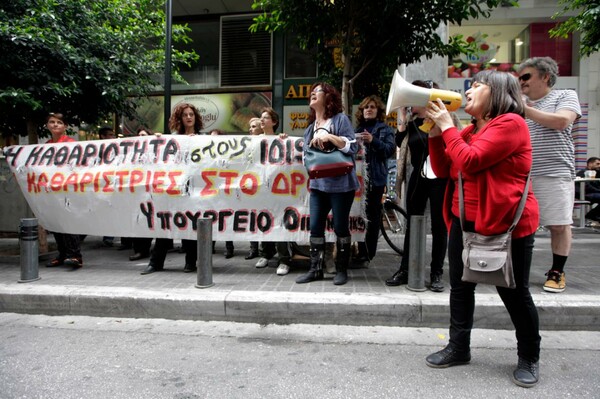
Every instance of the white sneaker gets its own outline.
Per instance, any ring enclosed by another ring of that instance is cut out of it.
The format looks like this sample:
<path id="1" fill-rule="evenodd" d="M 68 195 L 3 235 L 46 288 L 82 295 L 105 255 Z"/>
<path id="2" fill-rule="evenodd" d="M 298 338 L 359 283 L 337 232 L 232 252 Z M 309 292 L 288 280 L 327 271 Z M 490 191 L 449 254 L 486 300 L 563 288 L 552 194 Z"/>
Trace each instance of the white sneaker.
<path id="1" fill-rule="evenodd" d="M 290 266 L 284 263 L 281 263 L 278 267 L 276 273 L 276 274 L 281 276 L 286 275 L 288 274 L 290 270 Z"/>
<path id="2" fill-rule="evenodd" d="M 268 264 L 269 260 L 267 258 L 261 257 L 256 264 L 256 268 L 264 268 L 268 266 Z"/>

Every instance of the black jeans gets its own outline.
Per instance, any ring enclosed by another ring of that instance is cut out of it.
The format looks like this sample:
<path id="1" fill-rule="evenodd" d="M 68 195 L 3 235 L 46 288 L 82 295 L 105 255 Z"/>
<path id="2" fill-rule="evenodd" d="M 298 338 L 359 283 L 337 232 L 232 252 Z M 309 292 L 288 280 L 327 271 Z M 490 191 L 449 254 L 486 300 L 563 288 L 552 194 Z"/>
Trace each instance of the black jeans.
<path id="1" fill-rule="evenodd" d="M 529 278 L 534 242 L 534 234 L 520 238 L 512 240 L 512 257 L 516 289 L 497 287 L 497 291 L 501 298 L 510 316 L 516 331 L 518 356 L 534 363 L 539 360 L 541 338 L 539 334 L 539 322 L 537 310 L 529 291 Z M 473 324 L 473 317 L 475 305 L 475 292 L 476 284 L 462 281 L 463 268 L 462 255 L 463 246 L 460 220 L 454 216 L 450 232 L 448 247 L 449 273 L 451 289 L 450 294 L 450 344 L 459 351 L 468 351 L 470 347 L 470 337 Z M 467 231 L 471 230 L 472 223 L 467 225 Z"/>
<path id="2" fill-rule="evenodd" d="M 359 257 L 368 257 L 369 261 L 374 258 L 376 253 L 380 229 L 381 217 L 381 200 L 386 186 L 378 186 L 376 187 L 371 187 L 367 193 L 366 212 L 367 222 L 365 238 L 364 242 L 359 243 L 358 247 L 359 251 Z"/>
<path id="3" fill-rule="evenodd" d="M 310 193 L 310 237 L 324 237 L 327 224 L 327 217 L 330 211 L 332 211 L 333 217 L 333 228 L 337 238 L 350 237 L 349 220 L 349 215 L 354 200 L 355 190 L 341 193 L 329 193 L 313 189 Z"/>
<path id="4" fill-rule="evenodd" d="M 404 243 L 404 253 L 402 257 L 400 269 L 408 271 L 408 267 L 410 240 L 410 216 L 417 215 L 424 215 L 427 201 L 429 199 L 431 217 L 430 219 L 432 231 L 431 275 L 442 275 L 447 246 L 447 230 L 443 215 L 443 207 L 444 197 L 447 179 L 428 179 L 421 176 L 420 171 L 414 170 L 409 181 L 406 200 L 408 217 L 407 226 Z"/>

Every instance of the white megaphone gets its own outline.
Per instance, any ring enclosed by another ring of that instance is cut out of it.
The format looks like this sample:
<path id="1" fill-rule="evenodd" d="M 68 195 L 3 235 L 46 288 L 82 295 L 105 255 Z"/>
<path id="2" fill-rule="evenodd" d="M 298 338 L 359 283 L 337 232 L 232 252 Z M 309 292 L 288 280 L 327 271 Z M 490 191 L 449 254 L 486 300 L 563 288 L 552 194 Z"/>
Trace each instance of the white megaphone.
<path id="1" fill-rule="evenodd" d="M 388 97 L 386 110 L 386 114 L 390 115 L 390 112 L 401 107 L 409 107 L 416 106 L 427 107 L 430 100 L 434 102 L 439 98 L 445 105 L 448 111 L 455 111 L 460 108 L 462 101 L 462 97 L 460 93 L 447 90 L 433 89 L 429 89 L 411 84 L 402 78 L 398 71 L 395 71 Z M 420 129 L 427 132 L 433 127 L 433 123 L 422 125 Z"/>

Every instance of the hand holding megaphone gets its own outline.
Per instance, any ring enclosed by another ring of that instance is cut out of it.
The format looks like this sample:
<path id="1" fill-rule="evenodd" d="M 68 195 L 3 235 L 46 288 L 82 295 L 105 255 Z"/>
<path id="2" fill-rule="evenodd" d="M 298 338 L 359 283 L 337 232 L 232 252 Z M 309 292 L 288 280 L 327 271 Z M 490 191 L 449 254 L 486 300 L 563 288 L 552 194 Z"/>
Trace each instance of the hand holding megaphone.
<path id="1" fill-rule="evenodd" d="M 439 132 L 436 131 L 434 135 L 438 135 L 439 134 L 448 128 L 453 127 L 454 125 L 452 118 L 447 109 L 443 101 L 439 98 L 435 101 L 430 101 L 426 111 L 427 118 L 433 122 L 433 124 L 439 128 Z M 423 130 L 423 125 L 420 129 Z"/>
<path id="2" fill-rule="evenodd" d="M 395 71 L 387 101 L 386 113 L 389 114 L 393 110 L 403 107 L 410 107 L 415 106 L 428 107 L 431 102 L 440 99 L 445 107 L 449 111 L 456 111 L 462 105 L 462 97 L 460 93 L 446 90 L 434 89 L 429 89 L 413 85 L 405 81 L 397 71 Z M 433 125 L 424 124 L 419 128 L 427 133 Z"/>

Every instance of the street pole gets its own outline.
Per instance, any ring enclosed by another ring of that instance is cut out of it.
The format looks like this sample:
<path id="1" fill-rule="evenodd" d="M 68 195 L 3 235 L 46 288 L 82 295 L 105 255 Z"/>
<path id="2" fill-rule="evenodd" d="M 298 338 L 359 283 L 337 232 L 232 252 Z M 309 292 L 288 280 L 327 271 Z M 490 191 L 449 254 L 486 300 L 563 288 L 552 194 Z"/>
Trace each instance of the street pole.
<path id="1" fill-rule="evenodd" d="M 171 109 L 171 87 L 172 65 L 172 0 L 166 0 L 166 34 L 165 57 L 164 93 L 164 128 L 163 133 L 170 133 L 168 120 L 169 121 Z"/>

